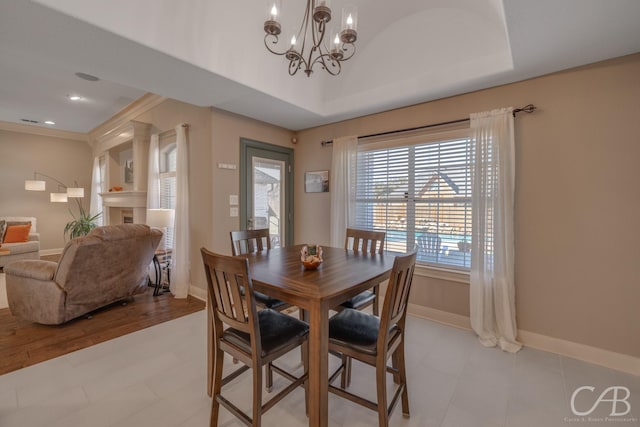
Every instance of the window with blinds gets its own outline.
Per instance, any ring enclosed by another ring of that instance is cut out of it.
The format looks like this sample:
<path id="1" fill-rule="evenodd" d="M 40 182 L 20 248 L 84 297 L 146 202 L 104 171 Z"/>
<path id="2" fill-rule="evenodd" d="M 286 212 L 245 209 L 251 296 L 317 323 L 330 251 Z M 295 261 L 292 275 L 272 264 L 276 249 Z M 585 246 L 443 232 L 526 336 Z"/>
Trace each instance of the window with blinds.
<path id="1" fill-rule="evenodd" d="M 387 147 L 378 143 L 369 148 L 365 145 L 360 147 L 357 159 L 356 198 L 356 228 L 386 231 L 386 250 L 404 252 L 418 245 L 418 262 L 429 265 L 466 270 L 470 269 L 471 215 L 471 192 L 470 171 L 472 148 L 467 132 L 457 132 L 455 137 L 441 138 L 411 138 L 411 144 L 399 145 L 397 141 Z"/>
<path id="2" fill-rule="evenodd" d="M 177 148 L 175 143 L 168 146 L 168 147 L 161 151 L 160 166 L 160 208 L 167 209 L 176 209 L 176 162 Z M 169 248 L 173 248 L 173 229 L 167 229 L 166 246 Z"/>

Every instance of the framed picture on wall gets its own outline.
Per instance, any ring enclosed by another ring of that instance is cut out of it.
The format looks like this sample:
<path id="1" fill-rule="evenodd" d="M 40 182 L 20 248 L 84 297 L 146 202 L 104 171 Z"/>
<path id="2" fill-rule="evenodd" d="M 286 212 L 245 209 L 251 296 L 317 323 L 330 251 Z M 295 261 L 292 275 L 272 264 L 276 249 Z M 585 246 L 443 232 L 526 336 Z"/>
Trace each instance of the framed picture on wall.
<path id="1" fill-rule="evenodd" d="M 329 171 L 311 171 L 309 172 L 305 172 L 305 192 L 310 193 L 314 193 L 329 192 Z"/>

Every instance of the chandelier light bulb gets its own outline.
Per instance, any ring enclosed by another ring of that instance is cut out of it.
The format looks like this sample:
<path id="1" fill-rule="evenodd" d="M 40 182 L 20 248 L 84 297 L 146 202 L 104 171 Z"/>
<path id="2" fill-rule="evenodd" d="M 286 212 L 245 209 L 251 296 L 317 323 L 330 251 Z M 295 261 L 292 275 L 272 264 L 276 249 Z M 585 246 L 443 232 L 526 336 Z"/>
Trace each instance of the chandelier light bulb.
<path id="1" fill-rule="evenodd" d="M 281 0 L 268 0 L 265 10 L 266 18 L 264 25 L 264 29 L 266 34 L 276 37 L 281 33 L 281 26 L 278 20 L 278 16 L 281 12 Z"/>
<path id="2" fill-rule="evenodd" d="M 335 45 L 339 45 L 340 41 L 339 34 L 336 34 L 334 39 L 334 43 Z"/>
<path id="3" fill-rule="evenodd" d="M 349 29 L 353 27 L 353 18 L 351 14 L 349 14 L 347 18 L 346 23 Z"/>
<path id="4" fill-rule="evenodd" d="M 291 45 L 292 47 L 296 45 L 296 37 L 294 34 L 291 39 Z"/>

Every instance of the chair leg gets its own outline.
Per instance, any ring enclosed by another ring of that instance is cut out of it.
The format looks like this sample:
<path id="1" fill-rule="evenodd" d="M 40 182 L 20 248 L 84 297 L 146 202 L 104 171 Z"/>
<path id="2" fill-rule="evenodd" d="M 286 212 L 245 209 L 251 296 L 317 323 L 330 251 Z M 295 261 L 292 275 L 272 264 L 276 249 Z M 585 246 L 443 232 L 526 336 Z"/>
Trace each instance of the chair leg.
<path id="1" fill-rule="evenodd" d="M 400 369 L 399 368 L 399 364 L 398 359 L 399 355 L 399 351 L 396 351 L 392 356 L 392 367 L 396 370 Z M 393 379 L 395 384 L 400 384 L 401 382 L 401 377 L 399 372 L 393 374 Z"/>
<path id="2" fill-rule="evenodd" d="M 375 296 L 373 302 L 373 314 L 377 316 L 379 316 L 379 285 L 375 285 L 373 288 L 373 292 Z"/>
<path id="3" fill-rule="evenodd" d="M 260 427 L 261 423 L 262 407 L 262 375 L 261 364 L 255 362 L 252 370 L 253 374 L 253 406 L 252 427 Z"/>
<path id="4" fill-rule="evenodd" d="M 399 374 L 400 384 L 405 386 L 401 396 L 402 402 L 402 412 L 404 417 L 407 418 L 410 416 L 409 406 L 408 391 L 408 387 L 406 375 L 405 353 L 404 348 L 404 340 L 399 346 L 396 351 Z"/>
<path id="5" fill-rule="evenodd" d="M 268 363 L 265 367 L 266 385 L 266 389 L 269 394 L 272 390 L 273 384 L 273 373 L 272 364 Z"/>
<path id="6" fill-rule="evenodd" d="M 388 411 L 386 389 L 386 361 L 378 359 L 376 365 L 376 376 L 377 398 L 378 414 L 380 427 L 388 427 Z"/>
<path id="7" fill-rule="evenodd" d="M 214 371 L 212 389 L 212 403 L 210 421 L 210 427 L 215 427 L 218 425 L 219 407 L 220 406 L 216 396 L 220 395 L 222 384 L 223 363 L 224 355 L 223 351 L 217 348 L 214 349 L 215 354 L 213 364 L 214 362 Z"/>
<path id="8" fill-rule="evenodd" d="M 342 354 L 341 357 L 342 372 L 341 375 L 341 388 L 345 390 L 348 386 L 347 382 L 348 370 L 348 365 L 350 358 Z"/>

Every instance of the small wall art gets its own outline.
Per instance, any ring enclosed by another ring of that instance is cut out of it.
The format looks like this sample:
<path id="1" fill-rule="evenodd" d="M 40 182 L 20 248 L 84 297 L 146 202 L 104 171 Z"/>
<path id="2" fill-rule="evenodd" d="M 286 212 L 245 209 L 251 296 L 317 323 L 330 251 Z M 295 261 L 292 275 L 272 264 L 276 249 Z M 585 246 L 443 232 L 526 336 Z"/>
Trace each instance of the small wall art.
<path id="1" fill-rule="evenodd" d="M 314 193 L 329 192 L 329 171 L 311 171 L 309 172 L 305 172 L 305 193 Z"/>

